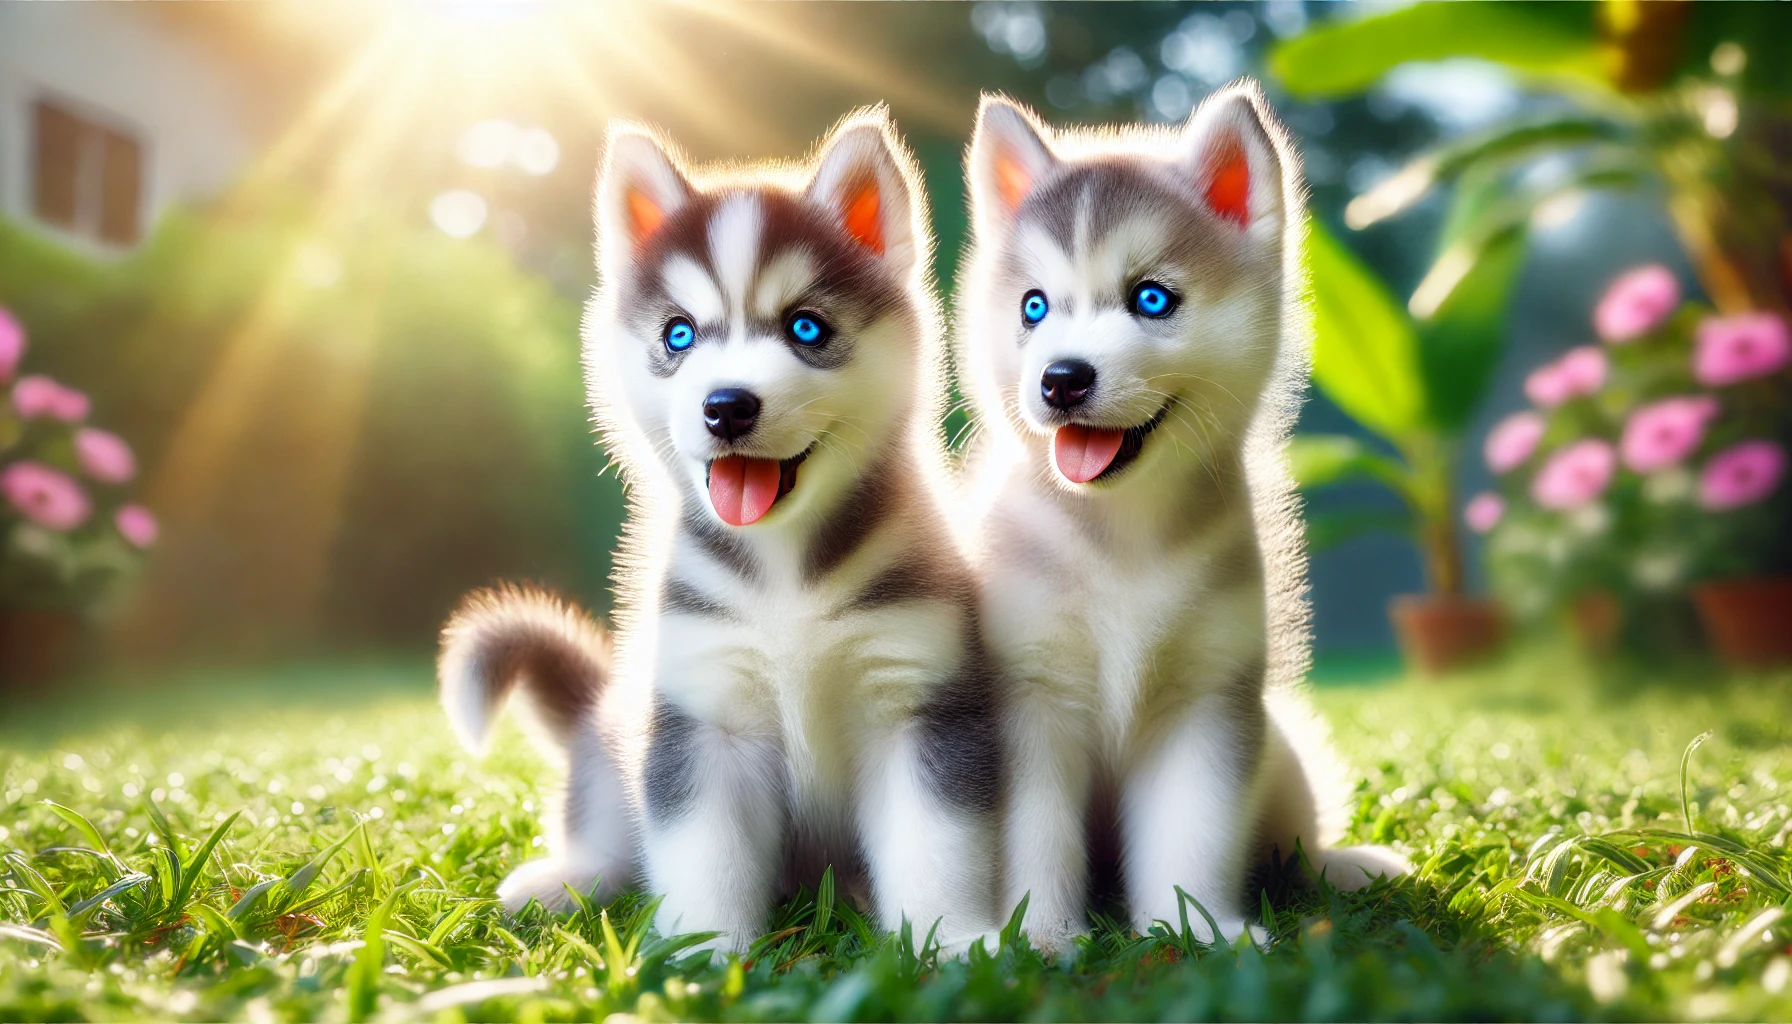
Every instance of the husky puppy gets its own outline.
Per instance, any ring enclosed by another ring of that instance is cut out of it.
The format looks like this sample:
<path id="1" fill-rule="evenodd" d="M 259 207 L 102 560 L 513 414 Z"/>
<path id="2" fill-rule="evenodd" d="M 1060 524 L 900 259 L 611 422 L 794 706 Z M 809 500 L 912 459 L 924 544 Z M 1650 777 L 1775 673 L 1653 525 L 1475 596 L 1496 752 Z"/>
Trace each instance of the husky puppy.
<path id="1" fill-rule="evenodd" d="M 976 240 L 960 290 L 960 365 L 984 428 L 968 478 L 983 566 L 985 630 L 1017 689 L 1006 719 L 1013 783 L 1005 839 L 1007 904 L 1030 892 L 1029 934 L 1049 948 L 1084 930 L 1091 852 L 1118 851 L 1118 876 L 1136 929 L 1179 918 L 1179 886 L 1214 916 L 1227 939 L 1244 930 L 1247 871 L 1275 850 L 1290 857 L 1297 841 L 1334 884 L 1355 886 L 1401 865 L 1389 852 L 1325 850 L 1336 829 L 1336 770 L 1325 764 L 1325 741 L 1292 688 L 1306 669 L 1305 569 L 1298 510 L 1281 454 L 1305 375 L 1308 344 L 1300 265 L 1303 188 L 1292 146 L 1256 87 L 1242 83 L 1214 93 L 1181 129 L 1133 127 L 1079 133 L 1052 131 L 1008 100 L 985 96 L 968 159 Z"/>
<path id="2" fill-rule="evenodd" d="M 501 890 L 507 905 L 560 898 L 563 885 L 624 884 L 636 859 L 626 821 L 638 821 L 639 862 L 649 889 L 664 894 L 658 923 L 664 931 L 720 931 L 724 948 L 742 950 L 763 928 L 774 897 L 828 865 L 861 865 L 878 921 L 892 929 L 905 917 L 956 949 L 997 927 L 1001 769 L 997 680 L 980 636 L 975 585 L 946 521 L 937 393 L 943 380 L 937 310 L 925 277 L 931 241 L 916 169 L 880 109 L 847 117 L 807 164 L 696 171 L 650 130 L 613 126 L 595 202 L 601 284 L 585 316 L 585 365 L 595 419 L 630 488 L 613 665 L 597 628 L 547 597 L 517 592 L 476 596 L 447 627 L 441 669 L 444 705 L 464 736 L 479 743 L 498 700 L 517 683 L 571 758 L 569 796 L 554 856 L 517 871 Z"/>

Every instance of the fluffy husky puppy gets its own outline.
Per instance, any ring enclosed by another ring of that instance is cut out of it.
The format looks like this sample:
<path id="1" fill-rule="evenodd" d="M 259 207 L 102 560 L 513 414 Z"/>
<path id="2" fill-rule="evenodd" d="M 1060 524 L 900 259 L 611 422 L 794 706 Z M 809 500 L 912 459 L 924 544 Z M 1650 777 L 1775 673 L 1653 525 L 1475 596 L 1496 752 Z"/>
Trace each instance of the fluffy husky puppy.
<path id="1" fill-rule="evenodd" d="M 1400 864 L 1388 852 L 1325 850 L 1333 832 L 1336 771 L 1325 764 L 1325 741 L 1291 688 L 1304 672 L 1306 619 L 1300 521 L 1281 455 L 1308 359 L 1300 264 L 1303 189 L 1294 152 L 1259 91 L 1246 83 L 1216 92 L 1181 129 L 1134 127 L 1079 133 L 1052 131 L 1009 101 L 986 96 L 968 158 L 976 240 L 960 290 L 960 365 L 985 429 L 970 474 L 984 577 L 985 631 L 1018 690 L 1007 715 L 1013 784 L 1006 834 L 1008 904 L 1030 892 L 1029 933 L 1048 947 L 1084 929 L 1091 852 L 1118 851 L 1118 876 L 1136 928 L 1178 919 L 1178 886 L 1202 903 L 1229 939 L 1244 930 L 1247 871 L 1274 849 L 1291 856 L 1296 838 L 1334 884 L 1357 885 Z"/>
<path id="2" fill-rule="evenodd" d="M 508 905 L 631 875 L 625 814 L 639 822 L 639 860 L 649 889 L 664 894 L 659 923 L 665 931 L 721 931 L 723 947 L 742 950 L 762 929 L 774 897 L 828 865 L 861 866 L 879 922 L 893 928 L 905 917 L 957 948 L 996 927 L 1001 766 L 998 688 L 979 632 L 975 586 L 945 521 L 936 394 L 943 381 L 937 311 L 925 278 L 931 236 L 915 169 L 880 109 L 846 118 L 807 164 L 694 172 L 664 141 L 640 127 L 613 127 L 595 201 L 601 284 L 586 314 L 585 359 L 591 402 L 609 451 L 621 461 L 630 496 L 613 667 L 595 626 L 539 594 L 477 595 L 448 626 L 441 668 L 444 703 L 463 735 L 477 744 L 502 695 L 517 683 L 572 760 L 563 831 L 552 858 L 520 869 L 502 889 Z"/>

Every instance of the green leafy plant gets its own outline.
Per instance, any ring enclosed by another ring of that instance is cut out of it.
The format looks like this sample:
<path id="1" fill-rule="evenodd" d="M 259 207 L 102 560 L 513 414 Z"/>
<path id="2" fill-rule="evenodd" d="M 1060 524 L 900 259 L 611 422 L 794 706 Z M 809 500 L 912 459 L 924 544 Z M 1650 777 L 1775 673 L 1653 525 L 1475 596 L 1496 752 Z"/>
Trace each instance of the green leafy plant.
<path id="1" fill-rule="evenodd" d="M 1659 193 L 1705 290 L 1721 312 L 1786 309 L 1792 300 L 1792 279 L 1783 274 L 1783 253 L 1792 247 L 1792 183 L 1783 170 L 1792 159 L 1792 68 L 1773 47 L 1787 32 L 1785 13 L 1772 5 L 1609 2 L 1597 4 L 1420 4 L 1362 19 L 1327 22 L 1276 47 L 1269 69 L 1294 96 L 1311 100 L 1364 92 L 1400 63 L 1462 57 L 1496 62 L 1558 100 L 1553 113 L 1527 114 L 1467 138 L 1449 140 L 1415 157 L 1397 172 L 1350 203 L 1346 222 L 1360 228 L 1397 215 L 1441 184 L 1493 179 L 1506 183 L 1500 200 L 1485 205 L 1440 253 L 1411 300 L 1415 314 L 1437 309 L 1486 255 L 1525 230 L 1539 209 L 1592 189 L 1641 189 Z M 1518 172 L 1543 155 L 1561 158 L 1568 172 L 1533 184 Z"/>
<path id="2" fill-rule="evenodd" d="M 1294 475 L 1303 489 L 1312 490 L 1350 480 L 1371 479 L 1391 489 L 1404 502 L 1402 513 L 1348 512 L 1313 516 L 1309 533 L 1315 547 L 1328 546 L 1365 529 L 1391 528 L 1410 534 L 1420 550 L 1433 592 L 1456 595 L 1463 590 L 1463 562 L 1455 515 L 1454 478 L 1462 434 L 1491 377 L 1502 343 L 1506 299 L 1522 258 L 1522 240 L 1513 236 L 1487 252 L 1446 301 L 1424 318 L 1414 316 L 1397 301 L 1386 285 L 1317 221 L 1310 229 L 1308 249 L 1315 335 L 1312 380 L 1326 397 L 1384 443 L 1377 448 L 1349 435 L 1300 434 L 1290 448 Z M 1447 246 L 1476 209 L 1484 193 L 1464 192 L 1444 237 Z"/>

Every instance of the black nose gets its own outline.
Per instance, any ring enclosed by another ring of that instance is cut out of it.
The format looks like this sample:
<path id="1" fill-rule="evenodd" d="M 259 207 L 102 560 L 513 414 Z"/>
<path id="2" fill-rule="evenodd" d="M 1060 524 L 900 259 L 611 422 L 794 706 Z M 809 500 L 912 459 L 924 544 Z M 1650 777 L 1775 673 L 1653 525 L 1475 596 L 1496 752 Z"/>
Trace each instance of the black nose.
<path id="1" fill-rule="evenodd" d="M 1042 395 L 1047 404 L 1063 410 L 1070 410 L 1084 401 L 1096 378 L 1096 369 L 1089 363 L 1079 360 L 1060 360 L 1050 364 L 1043 370 L 1041 383 Z"/>
<path id="2" fill-rule="evenodd" d="M 761 400 L 752 392 L 739 388 L 724 388 L 713 391 L 706 397 L 703 407 L 704 417 L 707 428 L 715 436 L 731 442 L 745 435 L 752 430 L 761 407 Z"/>

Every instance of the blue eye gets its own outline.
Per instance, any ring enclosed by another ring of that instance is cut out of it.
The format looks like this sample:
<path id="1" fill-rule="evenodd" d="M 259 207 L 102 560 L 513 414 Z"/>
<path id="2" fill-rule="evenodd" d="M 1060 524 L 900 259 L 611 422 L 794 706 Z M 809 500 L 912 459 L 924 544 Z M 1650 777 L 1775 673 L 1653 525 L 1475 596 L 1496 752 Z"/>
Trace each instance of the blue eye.
<path id="1" fill-rule="evenodd" d="M 1037 290 L 1031 290 L 1024 295 L 1021 307 L 1022 317 L 1026 325 L 1033 326 L 1044 320 L 1049 311 L 1049 304 L 1044 294 Z"/>
<path id="2" fill-rule="evenodd" d="M 668 322 L 664 330 L 664 343 L 670 351 L 681 352 L 687 349 L 694 343 L 695 337 L 694 328 L 690 321 L 682 317 L 676 317 Z"/>
<path id="3" fill-rule="evenodd" d="M 1153 281 L 1146 281 L 1136 285 L 1130 297 L 1130 308 L 1135 314 L 1150 318 L 1160 318 L 1168 315 L 1175 310 L 1179 302 L 1176 296 L 1165 287 Z"/>
<path id="4" fill-rule="evenodd" d="M 787 323 L 786 330 L 790 338 L 798 344 L 808 347 L 814 347 L 823 344 L 832 334 L 832 329 L 815 314 L 807 312 L 798 312 L 790 317 Z"/>

